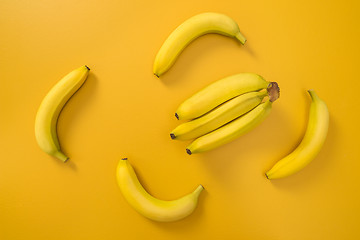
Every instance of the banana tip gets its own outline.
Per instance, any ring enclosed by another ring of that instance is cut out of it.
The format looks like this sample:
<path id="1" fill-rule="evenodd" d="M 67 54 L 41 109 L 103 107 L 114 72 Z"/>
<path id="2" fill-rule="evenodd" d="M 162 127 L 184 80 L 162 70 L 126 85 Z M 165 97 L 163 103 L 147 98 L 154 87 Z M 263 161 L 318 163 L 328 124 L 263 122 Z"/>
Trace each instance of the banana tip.
<path id="1" fill-rule="evenodd" d="M 175 139 L 176 138 L 175 134 L 171 133 L 170 134 L 171 139 Z"/>
<path id="2" fill-rule="evenodd" d="M 154 73 L 154 74 L 158 79 L 160 76 L 158 74 Z"/>
<path id="3" fill-rule="evenodd" d="M 128 160 L 128 158 L 123 158 L 120 160 Z"/>
<path id="4" fill-rule="evenodd" d="M 191 150 L 187 149 L 186 150 L 187 154 L 191 155 L 192 154 Z"/>
<path id="5" fill-rule="evenodd" d="M 266 178 L 270 180 L 266 172 L 265 174 Z"/>
<path id="6" fill-rule="evenodd" d="M 85 66 L 90 72 L 90 68 L 86 65 Z"/>
<path id="7" fill-rule="evenodd" d="M 175 117 L 179 120 L 179 117 L 177 113 L 175 113 Z"/>
<path id="8" fill-rule="evenodd" d="M 243 45 L 245 44 L 247 40 L 246 40 L 245 36 L 243 36 L 239 31 L 235 36 L 236 39 L 240 41 L 239 42 Z"/>
<path id="9" fill-rule="evenodd" d="M 312 100 L 315 100 L 313 99 L 317 98 L 317 96 L 314 90 L 315 89 L 310 89 L 306 92 L 308 92 Z"/>

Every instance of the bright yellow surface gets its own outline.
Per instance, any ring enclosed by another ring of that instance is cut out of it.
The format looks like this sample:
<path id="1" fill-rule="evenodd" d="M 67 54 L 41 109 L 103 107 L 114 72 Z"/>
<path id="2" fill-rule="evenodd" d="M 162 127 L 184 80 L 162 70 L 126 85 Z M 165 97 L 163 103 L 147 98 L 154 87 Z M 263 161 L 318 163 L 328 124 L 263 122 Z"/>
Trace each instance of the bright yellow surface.
<path id="1" fill-rule="evenodd" d="M 359 222 L 360 198 L 359 110 L 357 92 L 360 87 L 359 75 L 360 31 L 360 1 L 311 1 L 264 0 L 244 1 L 135 1 L 65 0 L 49 1 L 1 0 L 0 5 L 0 85 L 0 239 L 52 239 L 242 239 L 294 240 L 307 239 L 360 239 Z M 216 80 L 240 72 L 256 72 L 270 81 L 277 81 L 281 89 L 281 97 L 273 106 L 272 113 L 258 128 L 230 144 L 207 153 L 189 156 L 184 152 L 188 142 L 171 141 L 168 133 L 180 123 L 174 118 L 174 112 L 179 104 L 196 91 Z M 128 157 L 148 191 L 160 199 L 173 199 L 189 193 L 200 183 L 206 188 L 193 215 L 181 221 L 173 223 L 157 223 L 146 219 L 133 210 L 125 201 L 116 183 L 115 170 L 118 160 L 123 157 Z M 159 80 L 152 73 L 153 60 L 162 43 L 175 27 L 191 16 L 204 11 L 214 11 L 227 14 L 236 20 L 248 41 L 243 47 L 232 39 L 217 35 L 204 36 L 186 48 L 173 67 Z M 84 64 L 90 66 L 91 72 L 86 83 L 66 105 L 59 119 L 58 131 L 63 150 L 71 159 L 65 164 L 43 153 L 37 145 L 34 135 L 34 120 L 38 106 L 49 89 L 67 73 Z M 310 98 L 305 91 L 312 88 L 327 102 L 330 112 L 330 126 L 327 140 L 319 156 L 301 172 L 285 179 L 270 181 L 265 178 L 264 172 L 299 143 L 305 131 Z"/>

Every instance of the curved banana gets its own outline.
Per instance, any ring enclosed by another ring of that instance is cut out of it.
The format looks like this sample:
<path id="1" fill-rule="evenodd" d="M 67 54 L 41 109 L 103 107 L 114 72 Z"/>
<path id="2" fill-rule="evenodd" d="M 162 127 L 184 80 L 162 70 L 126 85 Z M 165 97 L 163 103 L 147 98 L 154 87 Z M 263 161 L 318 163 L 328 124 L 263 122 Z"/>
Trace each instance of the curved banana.
<path id="1" fill-rule="evenodd" d="M 243 44 L 245 43 L 246 39 L 241 33 L 237 24 L 233 19 L 223 14 L 209 12 L 196 15 L 185 21 L 172 32 L 163 44 L 156 56 L 153 68 L 154 74 L 158 77 L 167 71 L 174 63 L 178 56 L 187 45 L 195 39 L 205 34 L 212 33 L 216 33 L 235 38 Z"/>
<path id="2" fill-rule="evenodd" d="M 62 109 L 65 104 L 69 99 L 82 85 L 85 81 L 87 77 L 88 73 L 90 69 L 86 66 L 81 67 L 71 72 L 60 80 L 48 93 L 43 100 L 39 108 L 36 116 L 35 125 L 35 134 L 38 144 L 43 151 L 59 159 L 64 162 L 68 161 L 68 157 L 61 151 L 60 146 L 57 135 L 57 123 L 58 117 Z"/>
<path id="3" fill-rule="evenodd" d="M 264 89 L 268 87 L 270 83 L 268 82 L 259 75 L 252 73 L 242 73 L 234 75 L 218 80 L 198 92 L 188 99 L 181 104 L 176 111 L 175 116 L 180 120 L 186 120 L 195 118 L 200 116 L 208 112 L 217 106 L 239 95 L 249 92 L 258 91 Z"/>
<path id="4" fill-rule="evenodd" d="M 214 131 L 200 137 L 196 139 L 188 146 L 186 150 L 189 155 L 194 153 L 198 153 L 210 150 L 225 144 L 233 140 L 255 128 L 258 125 L 268 116 L 271 110 L 272 103 L 269 99 L 266 102 L 262 103 L 255 108 L 249 112 L 227 124 L 219 128 Z"/>
<path id="5" fill-rule="evenodd" d="M 317 155 L 321 149 L 325 141 L 327 135 L 329 123 L 329 114 L 327 106 L 325 102 L 319 98 L 317 94 L 312 90 L 308 90 L 312 100 L 310 107 L 309 114 L 308 126 L 303 139 L 297 148 L 291 153 L 276 163 L 266 174 L 268 179 L 276 179 L 285 177 L 293 174 L 299 171 L 309 164 Z"/>
<path id="6" fill-rule="evenodd" d="M 136 175 L 133 168 L 128 161 L 127 158 L 123 158 L 118 164 L 116 173 L 118 185 L 123 195 L 129 204 L 138 212 L 144 216 L 152 220 L 162 222 L 167 222 L 176 221 L 184 218 L 191 214 L 195 209 L 197 205 L 199 195 L 204 189 L 202 185 L 200 185 L 191 193 L 176 200 L 168 201 L 160 200 L 152 196 L 143 188 Z"/>
<path id="7" fill-rule="evenodd" d="M 262 91 L 260 92 L 252 92 L 243 94 L 232 99 L 224 103 L 213 110 L 209 112 L 203 116 L 188 122 L 181 124 L 172 131 L 170 135 L 172 139 L 181 140 L 187 140 L 196 138 L 208 133 L 220 127 L 238 117 L 246 113 L 254 108 L 261 103 L 264 97 L 268 95 L 267 91 Z"/>

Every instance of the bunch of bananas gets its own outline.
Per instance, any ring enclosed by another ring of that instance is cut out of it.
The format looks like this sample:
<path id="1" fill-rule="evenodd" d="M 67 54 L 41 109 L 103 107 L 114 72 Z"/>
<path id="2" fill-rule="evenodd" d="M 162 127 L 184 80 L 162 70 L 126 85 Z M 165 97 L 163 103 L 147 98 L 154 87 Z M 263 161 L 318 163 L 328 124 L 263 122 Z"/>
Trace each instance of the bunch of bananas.
<path id="1" fill-rule="evenodd" d="M 268 82 L 258 75 L 253 73 L 240 73 L 214 82 L 182 103 L 176 111 L 175 115 L 178 120 L 191 120 L 181 124 L 170 133 L 171 139 L 184 140 L 196 139 L 186 148 L 188 154 L 199 153 L 213 149 L 229 142 L 251 130 L 261 123 L 270 113 L 273 102 L 279 98 L 279 88 L 277 82 Z M 118 185 L 125 198 L 133 208 L 147 218 L 157 221 L 167 222 L 179 220 L 191 214 L 197 206 L 198 199 L 204 188 L 201 184 L 192 192 L 178 199 L 167 201 L 158 199 L 150 195 L 142 186 L 128 160 L 125 158 L 119 161 L 116 173 Z M 196 38 L 208 33 L 216 33 L 232 37 L 244 44 L 246 40 L 235 21 L 226 15 L 215 13 L 202 13 L 189 19 L 179 26 L 168 38 L 164 43 L 156 56 L 153 71 L 158 78 L 173 65 L 177 57 L 186 46 Z M 58 82 L 49 92 L 43 100 L 37 112 L 35 123 L 35 134 L 38 144 L 42 150 L 48 154 L 66 162 L 69 158 L 62 152 L 57 135 L 57 120 L 62 109 L 71 96 L 80 88 L 87 78 L 90 69 L 85 65 L 71 72 Z M 308 90 L 312 100 L 310 108 L 308 127 L 301 143 L 293 152 L 281 160 L 265 174 L 268 179 L 282 178 L 290 175 L 300 170 L 312 161 L 320 151 L 326 138 L 329 121 L 329 114 L 325 102 L 320 99 L 313 90 Z"/>
<path id="2" fill-rule="evenodd" d="M 172 139 L 184 140 L 195 139 L 186 149 L 188 154 L 199 153 L 213 149 L 229 142 L 253 129 L 267 117 L 271 110 L 272 104 L 279 96 L 279 88 L 276 82 L 268 82 L 258 75 L 251 73 L 243 73 L 230 76 L 215 82 L 198 92 L 180 105 L 175 114 L 178 119 L 193 119 L 184 123 L 175 128 L 170 134 Z"/>

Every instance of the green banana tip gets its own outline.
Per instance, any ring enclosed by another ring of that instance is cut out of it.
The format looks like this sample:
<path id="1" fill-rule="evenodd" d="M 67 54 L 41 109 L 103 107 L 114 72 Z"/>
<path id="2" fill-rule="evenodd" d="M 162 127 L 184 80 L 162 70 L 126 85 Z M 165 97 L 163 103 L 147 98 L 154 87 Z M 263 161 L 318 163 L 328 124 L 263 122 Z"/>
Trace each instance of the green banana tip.
<path id="1" fill-rule="evenodd" d="M 235 37 L 243 46 L 246 42 L 248 40 L 244 37 L 246 36 L 243 36 L 239 31 L 235 36 Z"/>
<path id="2" fill-rule="evenodd" d="M 64 163 L 65 163 L 69 160 L 69 156 L 68 158 L 64 153 L 60 151 L 56 151 L 56 152 L 51 153 L 52 156 L 60 160 Z"/>

